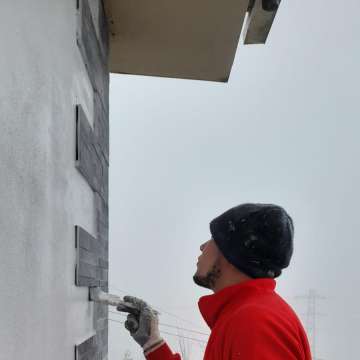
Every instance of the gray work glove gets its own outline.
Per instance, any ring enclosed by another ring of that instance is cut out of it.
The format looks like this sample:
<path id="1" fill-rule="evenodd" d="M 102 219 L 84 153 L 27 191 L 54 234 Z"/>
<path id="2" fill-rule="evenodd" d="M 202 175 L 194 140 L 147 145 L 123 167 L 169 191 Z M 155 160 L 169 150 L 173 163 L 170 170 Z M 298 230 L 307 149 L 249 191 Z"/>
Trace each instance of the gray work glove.
<path id="1" fill-rule="evenodd" d="M 133 338 L 143 349 L 145 356 L 162 345 L 164 342 L 160 335 L 158 324 L 158 312 L 150 307 L 147 303 L 142 300 L 135 297 L 129 296 L 125 296 L 123 299 L 124 301 L 133 305 L 137 308 L 139 314 L 129 314 L 125 323 L 125 327 L 130 333 Z"/>

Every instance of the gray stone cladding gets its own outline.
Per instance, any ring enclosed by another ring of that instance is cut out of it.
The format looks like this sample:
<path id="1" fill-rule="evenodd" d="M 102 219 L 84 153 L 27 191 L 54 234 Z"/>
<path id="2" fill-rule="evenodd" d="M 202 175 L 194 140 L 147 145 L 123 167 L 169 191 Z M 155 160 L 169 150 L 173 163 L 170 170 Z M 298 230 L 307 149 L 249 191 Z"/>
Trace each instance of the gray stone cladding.
<path id="1" fill-rule="evenodd" d="M 109 148 L 109 77 L 108 64 L 109 44 L 107 23 L 102 0 L 77 0 L 78 27 L 76 37 L 77 44 L 93 89 L 94 106 L 92 127 L 83 110 L 81 104 L 77 104 L 75 113 L 76 143 L 75 166 L 86 180 L 94 193 L 96 217 L 96 238 L 79 226 L 75 226 L 76 267 L 75 272 L 75 285 L 84 287 L 99 286 L 108 293 L 108 272 L 109 266 L 108 257 L 108 184 Z M 94 311 L 93 315 L 95 334 L 80 344 L 75 345 L 75 360 L 105 360 L 108 356 L 108 307 L 94 302 Z"/>

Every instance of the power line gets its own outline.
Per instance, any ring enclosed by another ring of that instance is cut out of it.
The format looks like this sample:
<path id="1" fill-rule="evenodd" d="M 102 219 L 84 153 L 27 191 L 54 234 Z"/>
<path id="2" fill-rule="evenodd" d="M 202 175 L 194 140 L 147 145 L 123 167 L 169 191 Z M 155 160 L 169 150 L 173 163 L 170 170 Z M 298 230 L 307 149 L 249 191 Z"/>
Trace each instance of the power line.
<path id="1" fill-rule="evenodd" d="M 159 325 L 171 328 L 175 328 L 176 329 L 185 331 L 189 332 L 206 336 L 210 336 L 210 334 L 198 331 L 185 328 L 172 325 L 164 323 L 159 322 Z M 123 316 L 127 316 L 127 315 L 122 313 L 109 310 L 109 312 L 114 314 Z"/>
<path id="2" fill-rule="evenodd" d="M 153 309 L 166 314 L 173 317 L 197 327 L 200 325 L 196 324 L 193 322 L 178 316 L 178 315 L 171 313 L 160 308 L 152 305 L 153 304 L 148 303 Z M 115 286 L 111 283 L 110 282 L 110 287 L 126 295 L 130 294 L 129 293 Z"/>
<path id="3" fill-rule="evenodd" d="M 185 336 L 172 333 L 164 331 L 161 331 L 165 334 L 170 335 L 177 337 L 182 338 L 204 344 L 207 344 L 207 342 L 200 339 Z M 125 324 L 125 322 L 109 318 L 108 320 L 114 322 L 122 324 Z"/>
<path id="4" fill-rule="evenodd" d="M 205 341 L 194 338 L 181 335 L 174 334 L 169 332 L 166 332 L 162 331 L 163 333 L 177 337 L 182 338 L 189 340 L 195 341 L 195 342 L 203 344 L 207 344 L 207 342 Z"/>
<path id="5" fill-rule="evenodd" d="M 196 324 L 193 322 L 180 317 L 176 315 L 164 310 L 165 309 L 158 308 L 161 312 L 166 314 L 172 317 L 185 322 L 190 324 L 194 326 L 198 326 L 198 324 Z"/>

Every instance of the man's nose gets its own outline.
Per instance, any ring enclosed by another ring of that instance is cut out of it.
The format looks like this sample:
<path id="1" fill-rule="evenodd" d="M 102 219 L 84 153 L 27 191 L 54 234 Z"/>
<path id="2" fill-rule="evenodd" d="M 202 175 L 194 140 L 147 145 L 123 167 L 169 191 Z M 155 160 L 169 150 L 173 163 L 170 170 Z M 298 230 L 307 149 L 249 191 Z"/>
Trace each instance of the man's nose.
<path id="1" fill-rule="evenodd" d="M 202 244 L 200 246 L 200 251 L 203 251 L 207 242 L 206 242 Z"/>

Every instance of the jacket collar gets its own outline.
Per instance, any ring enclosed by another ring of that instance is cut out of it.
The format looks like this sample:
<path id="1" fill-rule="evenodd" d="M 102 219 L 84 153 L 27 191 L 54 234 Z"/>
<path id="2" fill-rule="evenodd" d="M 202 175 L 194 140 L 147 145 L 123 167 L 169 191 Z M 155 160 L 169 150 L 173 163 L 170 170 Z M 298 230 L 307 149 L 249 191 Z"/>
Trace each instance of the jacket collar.
<path id="1" fill-rule="evenodd" d="M 277 282 L 273 279 L 267 278 L 256 278 L 258 279 L 253 279 L 227 287 L 214 294 L 204 296 L 199 299 L 198 304 L 201 314 L 211 330 L 215 325 L 220 316 L 230 311 L 234 308 L 245 302 L 253 295 L 257 295 L 263 292 L 274 291 Z"/>

